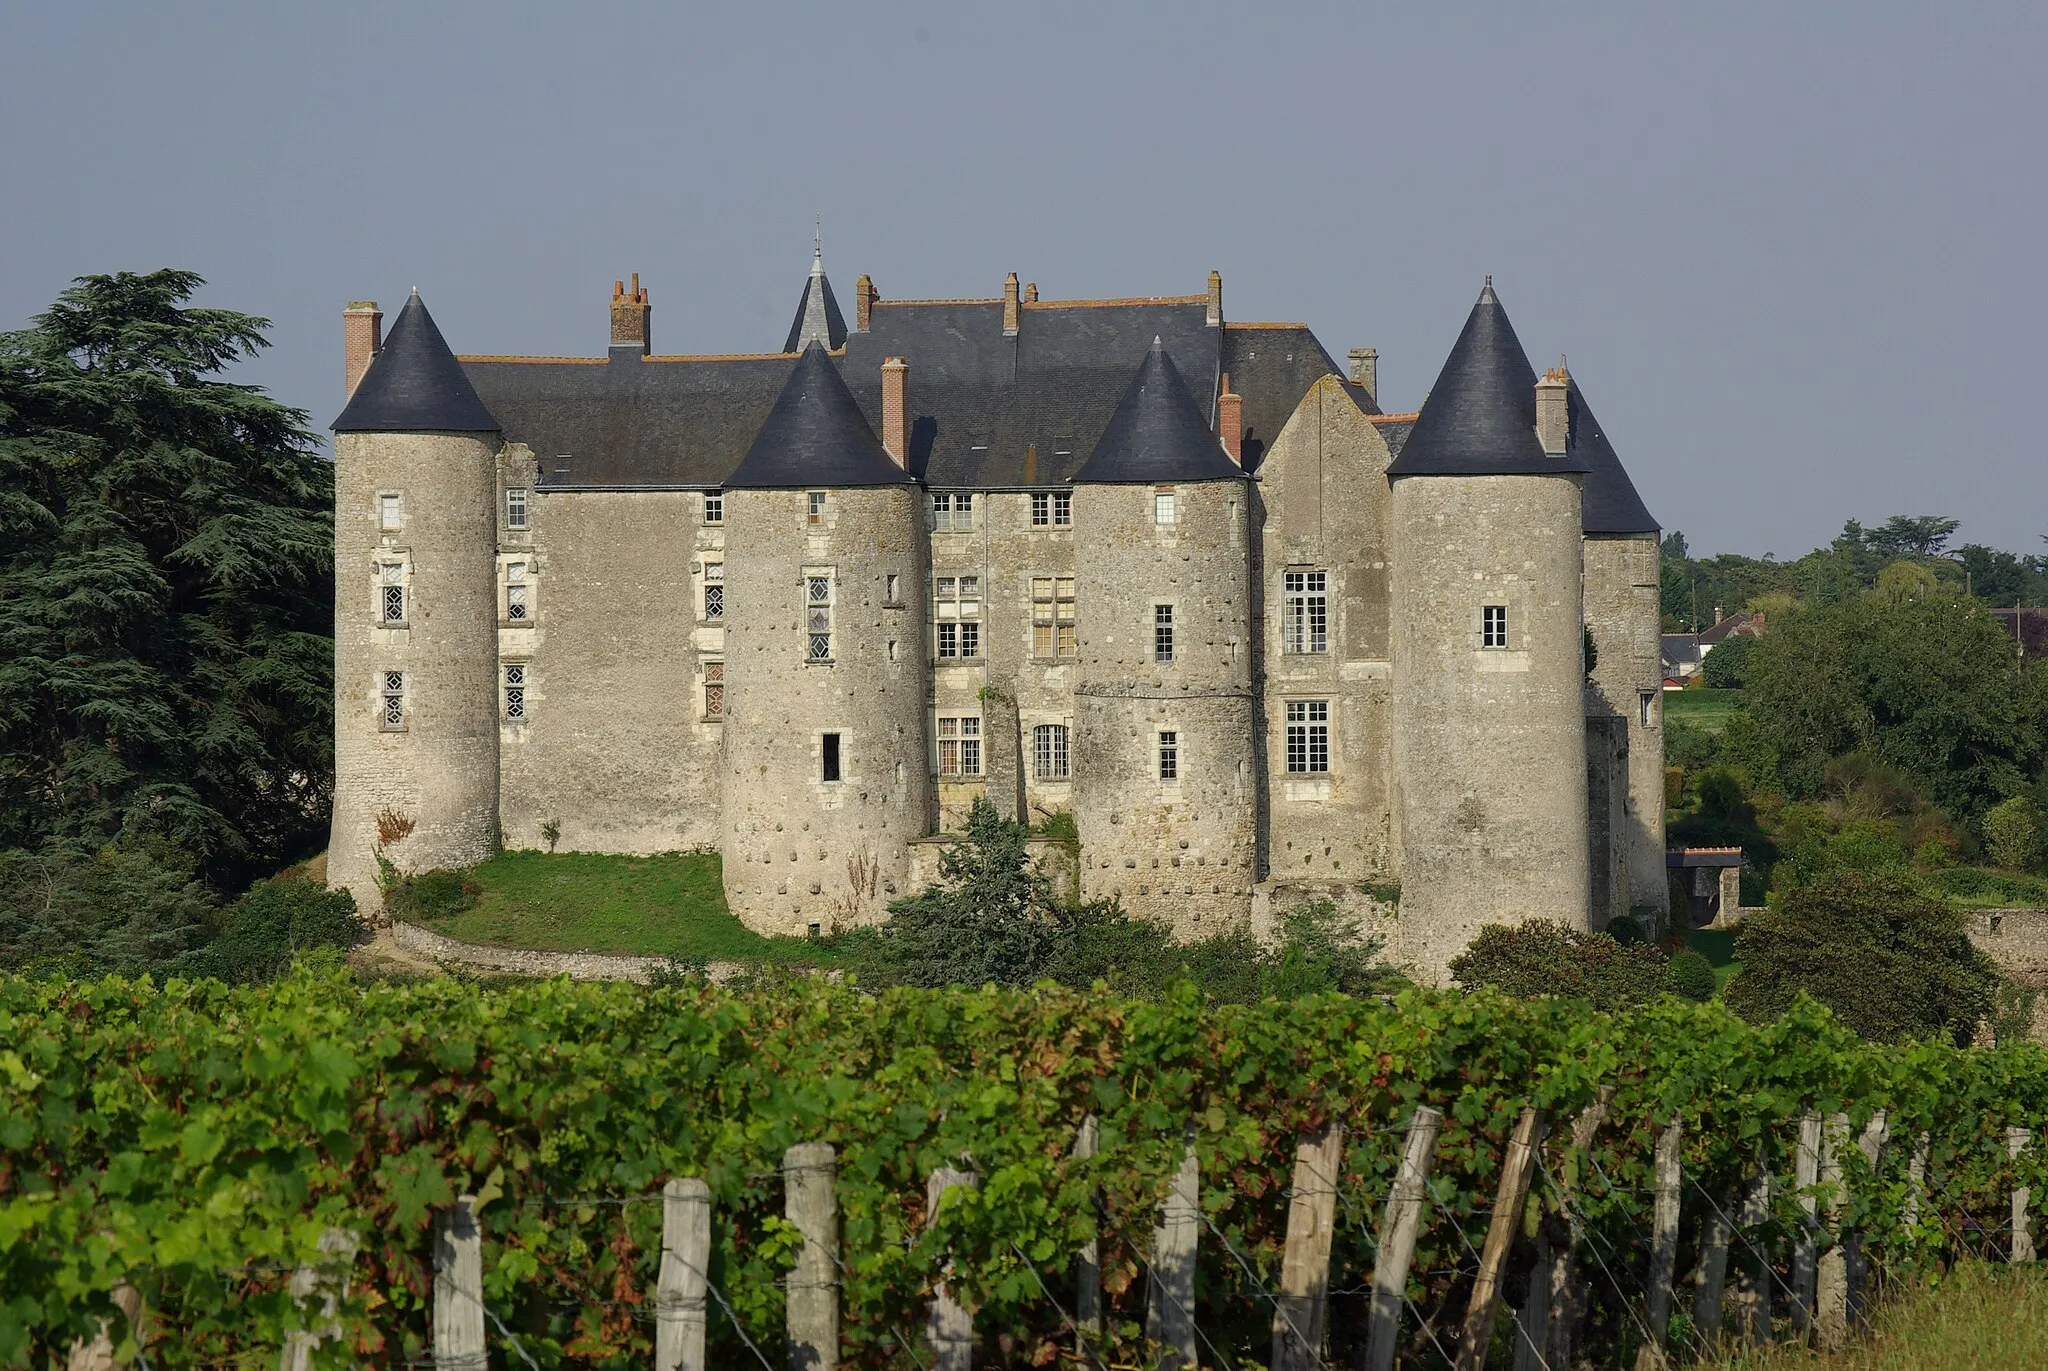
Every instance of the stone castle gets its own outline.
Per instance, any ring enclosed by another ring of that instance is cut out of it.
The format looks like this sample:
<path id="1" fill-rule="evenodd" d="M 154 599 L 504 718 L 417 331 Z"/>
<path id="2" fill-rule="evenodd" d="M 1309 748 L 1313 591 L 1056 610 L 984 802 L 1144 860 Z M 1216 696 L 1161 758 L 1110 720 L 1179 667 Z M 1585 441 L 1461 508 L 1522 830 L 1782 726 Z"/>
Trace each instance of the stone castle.
<path id="1" fill-rule="evenodd" d="M 1374 349 L 1354 349 L 1342 370 L 1304 324 L 1227 321 L 1219 275 L 1186 297 L 1052 301 L 1010 275 L 998 299 L 888 300 L 862 275 L 850 327 L 817 259 L 780 352 L 724 356 L 655 355 L 645 288 L 615 283 L 606 356 L 455 356 L 415 292 L 384 337 L 376 304 L 350 304 L 344 316 L 348 404 L 336 422 L 336 783 L 329 877 L 375 903 L 380 857 L 401 871 L 469 865 L 503 846 L 630 854 L 716 849 L 731 909 L 754 930 L 795 935 L 873 920 L 929 876 L 933 846 L 982 794 L 1010 817 L 1072 816 L 1078 887 L 1197 936 L 1323 895 L 1368 918 L 1399 960 L 1433 977 L 1483 924 L 1546 916 L 1593 928 L 1634 907 L 1665 910 L 1657 529 L 1571 375 L 1534 371 L 1489 281 L 1419 413 L 1381 412 Z"/>

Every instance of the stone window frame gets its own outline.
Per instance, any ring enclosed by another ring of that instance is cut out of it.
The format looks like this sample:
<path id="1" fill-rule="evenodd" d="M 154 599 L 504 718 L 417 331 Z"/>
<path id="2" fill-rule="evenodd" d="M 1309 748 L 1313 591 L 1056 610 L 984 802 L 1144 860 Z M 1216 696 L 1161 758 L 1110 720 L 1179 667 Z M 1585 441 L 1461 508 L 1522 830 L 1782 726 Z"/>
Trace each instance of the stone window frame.
<path id="1" fill-rule="evenodd" d="M 1327 655 L 1329 651 L 1329 573 L 1326 568 L 1300 567 L 1282 571 L 1281 620 L 1283 653 L 1287 655 Z"/>
<path id="2" fill-rule="evenodd" d="M 830 667 L 835 664 L 836 636 L 836 569 L 828 566 L 805 566 L 802 575 L 802 612 L 804 617 L 806 650 L 803 658 L 806 665 Z M 823 585 L 823 596 L 818 592 L 821 581 Z"/>
<path id="3" fill-rule="evenodd" d="M 723 489 L 704 492 L 702 503 L 702 523 L 708 526 L 722 526 L 724 522 L 723 515 Z"/>
<path id="4" fill-rule="evenodd" d="M 1178 529 L 1178 509 L 1177 490 L 1174 485 L 1158 485 L 1153 487 L 1153 522 L 1160 530 Z"/>
<path id="5" fill-rule="evenodd" d="M 830 506 L 828 492 L 820 488 L 807 491 L 807 525 L 814 527 L 822 526 L 827 523 Z"/>
<path id="6" fill-rule="evenodd" d="M 1327 776 L 1331 771 L 1331 701 L 1326 697 L 1283 700 L 1283 764 L 1286 775 Z"/>
<path id="7" fill-rule="evenodd" d="M 1641 727 L 1648 728 L 1656 726 L 1657 705 L 1661 691 L 1639 691 L 1639 722 Z"/>
<path id="8" fill-rule="evenodd" d="M 402 531 L 406 527 L 405 506 L 403 492 L 394 490 L 378 490 L 373 501 L 372 516 L 380 535 L 391 535 Z"/>
<path id="9" fill-rule="evenodd" d="M 1479 644 L 1483 651 L 1504 651 L 1510 649 L 1509 606 L 1505 604 L 1485 604 L 1480 607 Z"/>
<path id="10" fill-rule="evenodd" d="M 981 660 L 983 632 L 982 610 L 984 602 L 980 573 L 942 575 L 936 572 L 932 575 L 933 661 L 974 661 Z M 970 583 L 974 594 L 969 598 Z"/>
<path id="11" fill-rule="evenodd" d="M 500 558 L 499 596 L 500 626 L 513 628 L 533 626 L 536 617 L 535 584 L 537 579 L 535 562 L 530 553 Z"/>
<path id="12" fill-rule="evenodd" d="M 1155 729 L 1154 740 L 1154 771 L 1156 779 L 1160 785 L 1178 785 L 1182 777 L 1182 751 L 1181 730 L 1177 728 Z"/>
<path id="13" fill-rule="evenodd" d="M 983 720 L 979 714 L 969 715 L 940 715 L 935 718 L 935 756 L 939 777 L 946 779 L 967 781 L 982 779 L 984 775 Z"/>
<path id="14" fill-rule="evenodd" d="M 508 530 L 523 531 L 529 529 L 530 513 L 529 489 L 523 487 L 507 487 L 504 493 L 504 516 L 505 526 Z"/>
<path id="15" fill-rule="evenodd" d="M 401 668 L 378 668 L 373 679 L 373 697 L 379 732 L 406 732 L 409 714 L 405 671 Z"/>
<path id="16" fill-rule="evenodd" d="M 842 730 L 821 730 L 818 734 L 819 784 L 839 785 L 844 783 L 846 774 L 846 759 L 844 743 L 844 734 Z"/>
<path id="17" fill-rule="evenodd" d="M 532 677 L 531 659 L 522 657 L 502 660 L 500 674 L 500 719 L 507 725 L 523 725 L 530 717 Z"/>
<path id="18" fill-rule="evenodd" d="M 935 491 L 928 494 L 927 509 L 930 530 L 936 532 L 965 532 L 973 530 L 977 504 L 976 491 Z"/>
<path id="19" fill-rule="evenodd" d="M 1072 780 L 1071 724 L 1065 721 L 1050 721 L 1033 725 L 1033 781 L 1045 784 L 1064 784 Z"/>
<path id="20" fill-rule="evenodd" d="M 707 558 L 701 562 L 701 593 L 699 599 L 700 616 L 699 622 L 708 625 L 723 624 L 725 620 L 725 564 L 723 560 L 714 561 Z"/>
<path id="21" fill-rule="evenodd" d="M 1150 657 L 1155 664 L 1172 665 L 1177 659 L 1177 601 L 1156 601 L 1152 603 L 1151 628 L 1152 643 Z"/>
<path id="22" fill-rule="evenodd" d="M 1032 605 L 1031 654 L 1034 660 L 1050 662 L 1072 661 L 1078 657 L 1077 617 L 1077 585 L 1075 576 L 1054 574 L 1050 575 L 1030 575 L 1028 587 Z"/>
<path id="23" fill-rule="evenodd" d="M 372 621 L 379 629 L 405 629 L 409 627 L 411 612 L 415 607 L 410 587 L 411 565 L 409 556 L 393 552 L 377 556 L 373 563 L 371 605 Z"/>
<path id="24" fill-rule="evenodd" d="M 700 659 L 701 691 L 701 722 L 722 723 L 725 718 L 725 660 L 721 657 Z"/>

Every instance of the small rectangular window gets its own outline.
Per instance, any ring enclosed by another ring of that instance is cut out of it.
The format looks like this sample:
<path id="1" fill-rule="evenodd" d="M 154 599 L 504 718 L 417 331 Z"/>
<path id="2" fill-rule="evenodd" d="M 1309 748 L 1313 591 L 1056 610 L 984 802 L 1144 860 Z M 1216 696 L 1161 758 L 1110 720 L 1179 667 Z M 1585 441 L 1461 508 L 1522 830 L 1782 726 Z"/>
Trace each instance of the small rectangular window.
<path id="1" fill-rule="evenodd" d="M 400 671 L 385 671 L 380 673 L 379 710 L 380 727 L 385 730 L 402 730 L 405 725 L 404 673 Z"/>
<path id="2" fill-rule="evenodd" d="M 712 491 L 705 494 L 703 509 L 703 523 L 708 524 L 723 524 L 723 491 Z"/>
<path id="3" fill-rule="evenodd" d="M 817 525 L 824 522 L 827 496 L 825 491 L 809 491 L 808 496 L 808 507 L 807 520 L 810 525 Z"/>
<path id="4" fill-rule="evenodd" d="M 406 593 L 403 581 L 403 565 L 398 563 L 386 563 L 381 567 L 380 574 L 381 584 L 379 588 L 379 616 L 381 621 L 387 624 L 403 624 L 406 618 Z"/>
<path id="5" fill-rule="evenodd" d="M 899 573 L 888 573 L 885 578 L 885 602 L 889 604 L 901 604 Z"/>
<path id="6" fill-rule="evenodd" d="M 976 777 L 981 775 L 981 718 L 974 716 L 959 717 L 940 717 L 937 721 L 938 760 L 940 773 L 945 776 Z"/>
<path id="7" fill-rule="evenodd" d="M 935 656 L 940 659 L 974 658 L 979 656 L 980 605 L 979 576 L 934 577 L 933 609 L 935 624 Z"/>
<path id="8" fill-rule="evenodd" d="M 841 778 L 841 735 L 835 732 L 822 734 L 821 765 L 821 779 L 825 782 L 839 782 Z"/>
<path id="9" fill-rule="evenodd" d="M 1169 604 L 1159 604 L 1154 606 L 1154 634 L 1155 660 L 1162 663 L 1171 663 L 1174 659 L 1174 607 Z"/>
<path id="10" fill-rule="evenodd" d="M 1481 646 L 1488 649 L 1504 649 L 1508 647 L 1507 607 L 1499 605 L 1483 606 Z"/>
<path id="11" fill-rule="evenodd" d="M 1329 748 L 1328 701 L 1290 701 L 1286 703 L 1286 771 L 1298 774 L 1323 774 L 1329 771 Z"/>
<path id="12" fill-rule="evenodd" d="M 529 618 L 528 586 L 525 582 L 526 564 L 522 562 L 513 562 L 506 565 L 506 593 L 505 616 L 507 622 L 518 623 L 527 622 Z"/>
<path id="13" fill-rule="evenodd" d="M 1178 779 L 1178 744 L 1177 731 L 1163 731 L 1158 734 L 1158 776 L 1161 781 L 1174 781 Z"/>
<path id="14" fill-rule="evenodd" d="M 1049 527 L 1052 521 L 1051 506 L 1051 495 L 1047 493 L 1034 493 L 1030 496 L 1031 506 L 1031 524 L 1035 527 Z"/>
<path id="15" fill-rule="evenodd" d="M 1033 605 L 1033 655 L 1038 658 L 1052 660 L 1077 657 L 1075 610 L 1075 580 L 1071 577 L 1035 577 L 1031 580 Z"/>
<path id="16" fill-rule="evenodd" d="M 1327 573 L 1322 571 L 1290 571 L 1283 574 L 1283 644 L 1286 652 L 1296 654 L 1320 654 L 1328 651 L 1327 616 Z"/>
<path id="17" fill-rule="evenodd" d="M 1070 778 L 1069 732 L 1067 725 L 1057 724 L 1038 725 L 1034 730 L 1034 767 L 1036 779 L 1043 781 L 1064 781 Z"/>
<path id="18" fill-rule="evenodd" d="M 807 661 L 814 663 L 828 663 L 832 662 L 833 634 L 833 586 L 830 576 L 813 575 L 806 578 L 808 648 Z"/>
<path id="19" fill-rule="evenodd" d="M 707 661 L 702 664 L 703 678 L 703 711 L 705 719 L 722 719 L 724 712 L 724 663 L 720 661 Z"/>
<path id="20" fill-rule="evenodd" d="M 723 563 L 706 562 L 704 566 L 703 615 L 704 620 L 722 620 L 724 613 L 724 600 Z"/>
<path id="21" fill-rule="evenodd" d="M 527 709 L 527 663 L 506 663 L 503 668 L 504 678 L 504 717 L 509 722 L 519 722 L 525 720 Z"/>
<path id="22" fill-rule="evenodd" d="M 1657 697 L 1656 692 L 1640 692 L 1639 699 L 1640 723 L 1645 728 L 1653 726 L 1655 721 L 1655 708 Z"/>
<path id="23" fill-rule="evenodd" d="M 388 531 L 399 529 L 402 525 L 402 515 L 401 498 L 398 494 L 385 493 L 378 496 L 378 516 L 380 529 Z"/>
<path id="24" fill-rule="evenodd" d="M 1155 522 L 1162 527 L 1175 525 L 1177 517 L 1175 491 L 1170 487 L 1162 487 L 1155 490 Z"/>
<path id="25" fill-rule="evenodd" d="M 972 493 L 939 493 L 931 496 L 932 526 L 935 531 L 958 531 L 972 529 L 974 498 Z"/>
<path id="26" fill-rule="evenodd" d="M 1053 525 L 1057 527 L 1069 527 L 1072 522 L 1072 492 L 1055 492 L 1052 497 L 1053 509 Z"/>
<path id="27" fill-rule="evenodd" d="M 523 488 L 509 488 L 506 492 L 506 524 L 509 529 L 525 529 L 528 525 L 528 491 Z"/>

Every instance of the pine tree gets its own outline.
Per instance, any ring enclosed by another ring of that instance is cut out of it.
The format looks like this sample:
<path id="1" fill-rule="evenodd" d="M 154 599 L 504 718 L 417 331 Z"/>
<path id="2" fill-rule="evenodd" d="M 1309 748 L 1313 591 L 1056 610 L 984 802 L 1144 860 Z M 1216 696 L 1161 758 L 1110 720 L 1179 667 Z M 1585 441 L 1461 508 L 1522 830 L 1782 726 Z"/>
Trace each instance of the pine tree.
<path id="1" fill-rule="evenodd" d="M 238 889 L 246 876 L 301 852 L 324 826 L 331 783 L 332 473 L 301 413 L 220 374 L 265 347 L 266 319 L 185 304 L 203 282 L 194 272 L 170 270 L 81 277 L 28 330 L 0 336 L 0 847 L 153 842 L 188 853 L 216 887 Z"/>

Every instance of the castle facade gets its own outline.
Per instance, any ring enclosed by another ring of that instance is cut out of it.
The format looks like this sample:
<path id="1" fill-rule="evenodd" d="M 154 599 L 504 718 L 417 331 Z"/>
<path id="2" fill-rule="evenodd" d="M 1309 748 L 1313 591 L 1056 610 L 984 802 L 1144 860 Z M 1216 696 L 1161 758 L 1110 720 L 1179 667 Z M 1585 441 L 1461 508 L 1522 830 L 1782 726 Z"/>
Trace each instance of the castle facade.
<path id="1" fill-rule="evenodd" d="M 416 294 L 384 335 L 374 303 L 344 312 L 349 403 L 336 421 L 336 783 L 329 877 L 374 905 L 380 857 L 402 872 L 475 863 L 501 845 L 619 853 L 717 849 L 730 907 L 753 929 L 795 935 L 879 919 L 928 872 L 930 846 L 982 795 L 1011 817 L 1073 816 L 1079 888 L 1198 936 L 1316 896 L 1358 911 L 1419 974 L 1437 976 L 1482 924 L 1545 916 L 1592 928 L 1634 908 L 1665 909 L 1657 531 L 1574 379 L 1558 368 L 1537 377 L 1489 282 L 1419 414 L 1382 413 L 1372 349 L 1353 349 L 1343 370 L 1304 325 L 1226 321 L 1219 276 L 1191 297 L 1045 302 L 1011 275 L 999 299 L 886 301 L 863 275 L 850 328 L 816 260 L 781 351 L 673 358 L 652 353 L 647 291 L 616 283 L 605 357 L 455 356 Z"/>

